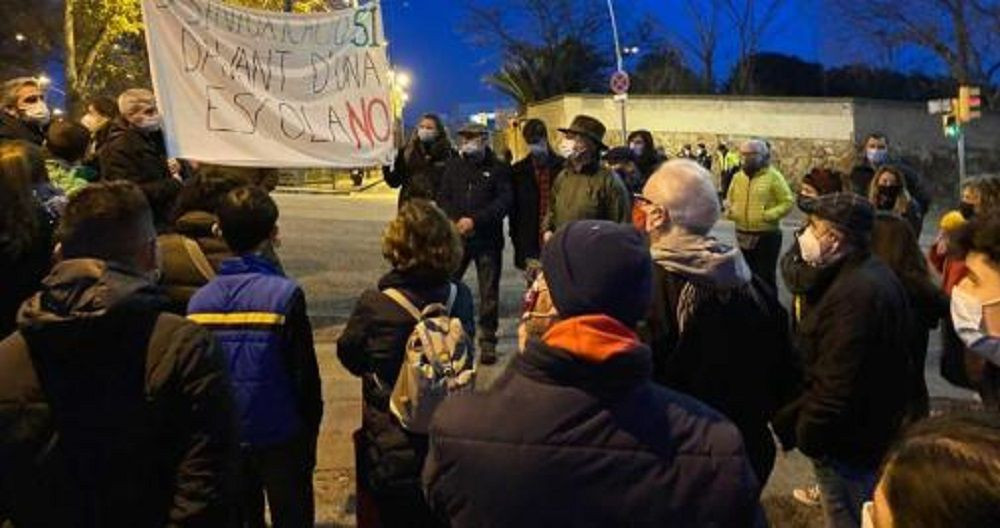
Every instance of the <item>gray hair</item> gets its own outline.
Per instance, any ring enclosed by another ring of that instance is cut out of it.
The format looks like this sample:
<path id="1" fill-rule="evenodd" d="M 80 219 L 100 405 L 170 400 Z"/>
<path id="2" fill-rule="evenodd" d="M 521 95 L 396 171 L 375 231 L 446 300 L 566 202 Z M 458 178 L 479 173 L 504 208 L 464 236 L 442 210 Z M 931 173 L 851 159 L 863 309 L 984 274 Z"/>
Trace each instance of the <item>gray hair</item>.
<path id="1" fill-rule="evenodd" d="M 673 159 L 662 164 L 658 170 L 651 176 L 644 189 L 644 196 L 655 204 L 665 209 L 669 216 L 671 225 L 698 235 L 706 235 L 714 227 L 720 216 L 718 196 L 710 173 L 702 166 L 693 160 L 685 159 Z"/>
<path id="2" fill-rule="evenodd" d="M 155 106 L 156 102 L 153 92 L 144 88 L 134 88 L 126 90 L 119 95 L 118 102 L 119 113 L 124 116 L 130 116 L 137 110 L 140 105 L 151 105 Z"/>
<path id="3" fill-rule="evenodd" d="M 743 143 L 743 147 L 751 148 L 755 152 L 761 153 L 766 156 L 770 154 L 770 147 L 767 141 L 757 138 L 747 140 Z"/>
<path id="4" fill-rule="evenodd" d="M 0 97 L 0 107 L 5 108 L 12 108 L 16 107 L 18 97 L 16 92 L 27 86 L 32 86 L 38 88 L 42 87 L 38 80 L 32 77 L 19 77 L 3 82 Z"/>

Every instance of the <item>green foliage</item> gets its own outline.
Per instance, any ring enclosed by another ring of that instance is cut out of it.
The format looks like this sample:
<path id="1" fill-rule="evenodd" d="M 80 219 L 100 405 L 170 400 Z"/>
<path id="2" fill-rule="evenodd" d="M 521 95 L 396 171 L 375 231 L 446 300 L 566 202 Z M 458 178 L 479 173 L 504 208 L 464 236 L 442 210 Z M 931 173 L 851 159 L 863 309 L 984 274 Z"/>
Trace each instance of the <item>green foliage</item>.
<path id="1" fill-rule="evenodd" d="M 504 63 L 498 72 L 487 76 L 486 82 L 510 97 L 521 106 L 565 93 L 601 91 L 605 85 L 610 65 L 610 60 L 585 43 L 572 38 L 567 38 L 553 46 L 513 46 L 507 50 Z"/>
<path id="2" fill-rule="evenodd" d="M 684 58 L 678 50 L 664 46 L 652 52 L 644 54 L 639 61 L 632 77 L 632 93 L 641 94 L 687 94 L 700 93 L 704 91 L 704 84 L 697 74 L 685 64 Z"/>
<path id="3" fill-rule="evenodd" d="M 0 80 L 20 76 L 37 75 L 45 61 L 59 44 L 61 37 L 61 20 L 57 17 L 52 17 L 51 13 L 60 9 L 59 0 L 36 0 L 29 2 L 22 0 L 0 0 L 0 37 Z"/>

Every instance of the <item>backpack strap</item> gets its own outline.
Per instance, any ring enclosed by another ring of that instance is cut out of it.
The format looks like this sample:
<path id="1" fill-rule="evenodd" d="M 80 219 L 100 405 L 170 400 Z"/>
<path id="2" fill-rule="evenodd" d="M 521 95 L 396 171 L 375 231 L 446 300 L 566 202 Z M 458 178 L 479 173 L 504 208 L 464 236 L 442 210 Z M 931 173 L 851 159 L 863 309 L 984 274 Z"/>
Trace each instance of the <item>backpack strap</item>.
<path id="1" fill-rule="evenodd" d="M 382 292 L 401 307 L 415 319 L 418 321 L 423 317 L 421 311 L 399 290 L 395 288 L 388 288 Z"/>
<path id="2" fill-rule="evenodd" d="M 450 283 L 450 287 L 449 296 L 446 306 L 446 313 L 450 316 L 455 301 L 457 297 L 458 289 L 456 283 Z"/>

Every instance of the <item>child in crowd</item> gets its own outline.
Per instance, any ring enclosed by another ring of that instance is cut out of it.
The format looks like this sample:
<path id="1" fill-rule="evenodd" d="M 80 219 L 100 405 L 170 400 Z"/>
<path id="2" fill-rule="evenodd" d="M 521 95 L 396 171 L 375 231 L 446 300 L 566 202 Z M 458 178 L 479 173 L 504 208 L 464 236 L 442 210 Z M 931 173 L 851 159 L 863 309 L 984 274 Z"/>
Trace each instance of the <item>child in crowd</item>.
<path id="1" fill-rule="evenodd" d="M 96 173 L 93 168 L 88 167 L 83 164 L 83 160 L 90 142 L 89 130 L 81 125 L 67 120 L 57 120 L 51 124 L 47 132 L 46 147 L 50 156 L 46 161 L 46 166 L 51 183 L 68 196 L 96 179 Z"/>
<path id="2" fill-rule="evenodd" d="M 239 420 L 240 459 L 239 480 L 240 489 L 239 526 L 264 526 L 264 494 L 267 500 L 275 528 L 314 526 L 314 508 L 312 477 L 316 456 L 316 444 L 323 406 L 317 360 L 303 292 L 296 282 L 285 277 L 261 251 L 277 239 L 278 208 L 265 190 L 253 185 L 232 190 L 222 200 L 217 211 L 219 230 L 231 250 L 238 256 L 224 261 L 215 278 L 193 296 L 188 306 L 188 318 L 211 328 L 225 352 Z"/>

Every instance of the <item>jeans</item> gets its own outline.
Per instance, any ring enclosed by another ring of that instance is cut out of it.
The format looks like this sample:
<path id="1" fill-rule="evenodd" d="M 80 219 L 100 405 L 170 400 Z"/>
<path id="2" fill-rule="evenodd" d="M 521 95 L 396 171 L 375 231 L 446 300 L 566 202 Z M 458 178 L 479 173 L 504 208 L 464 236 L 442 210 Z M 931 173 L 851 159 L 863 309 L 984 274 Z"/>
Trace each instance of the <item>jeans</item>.
<path id="1" fill-rule="evenodd" d="M 454 278 L 459 281 L 464 277 L 465 273 L 471 262 L 475 261 L 479 293 L 478 318 L 478 327 L 479 342 L 496 344 L 499 315 L 499 287 L 502 268 L 502 247 L 470 247 L 467 243 L 463 260 Z"/>
<path id="2" fill-rule="evenodd" d="M 815 460 L 813 462 L 816 479 L 821 491 L 821 498 L 826 528 L 858 528 L 861 523 L 861 514 L 863 503 L 871 499 L 877 482 L 877 468 L 854 467 L 831 459 Z"/>
<path id="3" fill-rule="evenodd" d="M 237 521 L 234 525 L 243 528 L 264 528 L 264 504 L 265 494 L 270 511 L 273 528 L 311 528 L 314 524 L 313 473 L 315 465 L 316 440 L 304 434 L 290 441 L 273 446 L 261 447 L 242 446 L 240 455 L 239 472 L 239 490 L 240 496 Z"/>
<path id="4" fill-rule="evenodd" d="M 751 271 L 777 291 L 776 284 L 776 267 L 782 244 L 782 231 L 776 231 L 756 232 L 751 234 L 759 237 L 754 247 L 749 249 L 741 247 L 741 251 Z"/>

